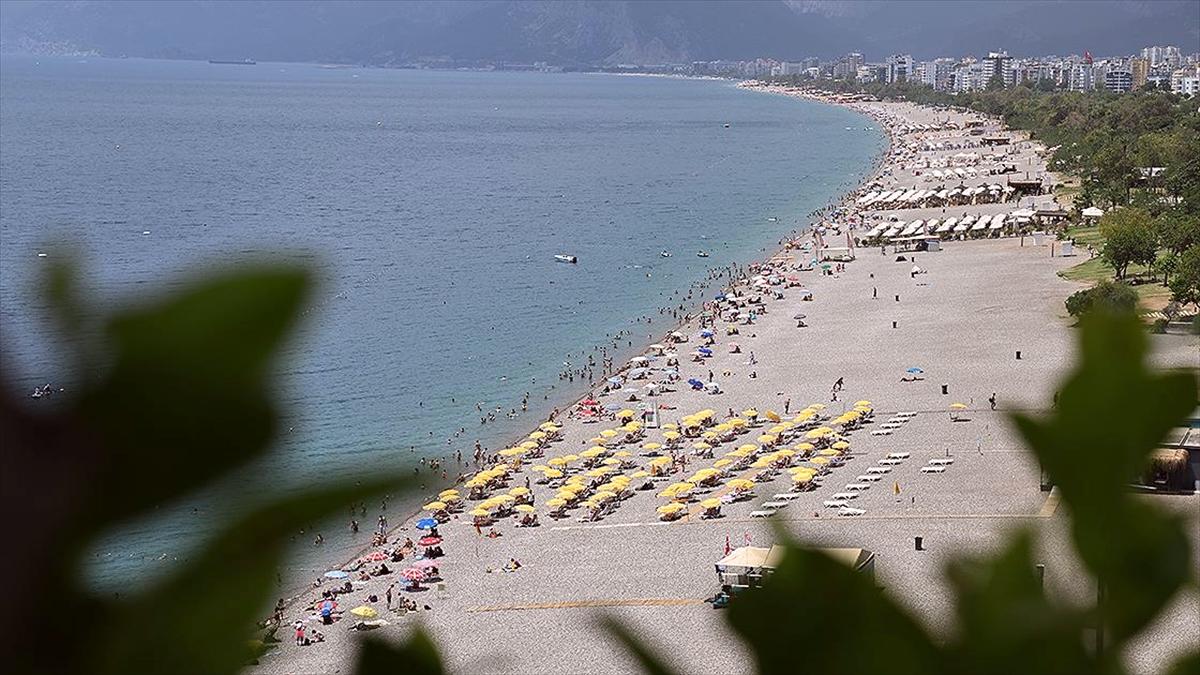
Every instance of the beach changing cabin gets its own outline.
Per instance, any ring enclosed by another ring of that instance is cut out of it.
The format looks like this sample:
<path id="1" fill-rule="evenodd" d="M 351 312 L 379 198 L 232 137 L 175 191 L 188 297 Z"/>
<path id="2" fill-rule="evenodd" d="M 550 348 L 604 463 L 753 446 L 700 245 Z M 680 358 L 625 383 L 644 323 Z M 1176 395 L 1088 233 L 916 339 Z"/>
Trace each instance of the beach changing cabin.
<path id="1" fill-rule="evenodd" d="M 785 549 L 777 545 L 773 545 L 769 548 L 745 546 L 733 550 L 714 565 L 720 585 L 730 587 L 734 592 L 761 586 L 764 579 L 777 569 L 785 553 Z M 875 557 L 874 553 L 866 549 L 856 548 L 822 548 L 817 550 L 850 567 L 854 570 L 869 575 L 873 580 Z"/>

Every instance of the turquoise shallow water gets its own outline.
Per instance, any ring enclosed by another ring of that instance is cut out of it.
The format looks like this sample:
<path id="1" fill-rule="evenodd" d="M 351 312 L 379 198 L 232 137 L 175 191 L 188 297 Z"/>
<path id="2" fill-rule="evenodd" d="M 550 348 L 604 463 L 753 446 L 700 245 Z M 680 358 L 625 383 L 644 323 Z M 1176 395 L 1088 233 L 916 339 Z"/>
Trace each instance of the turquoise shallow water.
<path id="1" fill-rule="evenodd" d="M 803 216 L 859 182 L 886 141 L 866 118 L 838 108 L 742 91 L 725 82 L 592 75 L 329 69 L 308 65 L 215 66 L 205 62 L 4 58 L 0 63 L 0 314 L 7 376 L 22 391 L 48 381 L 70 387 L 61 343 L 50 331 L 31 282 L 44 258 L 62 254 L 64 241 L 83 254 L 89 291 L 109 300 L 157 289 L 182 270 L 273 252 L 319 264 L 323 282 L 303 327 L 288 348 L 278 376 L 289 429 L 269 458 L 222 487 L 129 528 L 99 547 L 96 575 L 102 582 L 152 570 L 206 530 L 204 513 L 237 507 L 235 496 L 398 464 L 470 450 L 475 438 L 493 448 L 575 393 L 556 378 L 562 364 L 625 329 L 636 345 L 669 327 L 657 308 L 674 303 L 714 265 L 750 261 L 805 221 Z M 523 392 L 530 392 L 531 411 L 517 419 L 480 426 L 474 403 L 519 409 Z M 579 255 L 579 265 L 555 264 L 557 252 Z M 448 432 L 462 427 L 468 431 L 447 445 Z"/>

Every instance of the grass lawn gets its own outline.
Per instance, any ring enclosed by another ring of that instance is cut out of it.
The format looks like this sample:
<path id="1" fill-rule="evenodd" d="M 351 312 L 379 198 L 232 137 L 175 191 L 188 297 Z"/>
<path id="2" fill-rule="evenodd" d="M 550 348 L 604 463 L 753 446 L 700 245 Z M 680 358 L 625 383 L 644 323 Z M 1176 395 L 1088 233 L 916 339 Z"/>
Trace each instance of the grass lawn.
<path id="1" fill-rule="evenodd" d="M 1170 289 L 1151 279 L 1146 267 L 1131 265 L 1128 271 L 1126 280 L 1139 295 L 1139 306 L 1143 312 L 1157 311 L 1163 309 L 1171 299 Z M 1088 285 L 1104 280 L 1114 279 L 1114 269 L 1098 256 L 1060 272 L 1060 276 L 1066 279 Z M 1090 230 L 1097 230 L 1097 228 L 1080 228 L 1071 232 L 1079 245 L 1089 243 L 1080 237 L 1076 232 Z M 1097 243 L 1093 244 L 1098 247 L 1099 233 L 1095 232 Z M 1085 237 L 1091 234 L 1085 233 Z"/>

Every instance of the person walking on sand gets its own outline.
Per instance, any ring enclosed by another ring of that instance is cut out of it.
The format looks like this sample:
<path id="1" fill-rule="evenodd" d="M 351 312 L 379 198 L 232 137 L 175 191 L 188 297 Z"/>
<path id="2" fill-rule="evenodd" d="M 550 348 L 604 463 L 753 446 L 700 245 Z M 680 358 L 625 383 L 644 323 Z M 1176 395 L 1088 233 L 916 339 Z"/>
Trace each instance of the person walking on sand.
<path id="1" fill-rule="evenodd" d="M 989 402 L 991 410 L 996 410 L 996 394 L 994 391 L 989 398 Z"/>
<path id="2" fill-rule="evenodd" d="M 392 610 L 393 592 L 396 584 L 393 582 L 386 590 L 385 595 L 386 601 L 386 605 L 387 609 Z"/>
<path id="3" fill-rule="evenodd" d="M 878 295 L 877 291 L 877 287 L 873 287 L 873 293 L 872 297 L 873 299 L 877 299 Z"/>

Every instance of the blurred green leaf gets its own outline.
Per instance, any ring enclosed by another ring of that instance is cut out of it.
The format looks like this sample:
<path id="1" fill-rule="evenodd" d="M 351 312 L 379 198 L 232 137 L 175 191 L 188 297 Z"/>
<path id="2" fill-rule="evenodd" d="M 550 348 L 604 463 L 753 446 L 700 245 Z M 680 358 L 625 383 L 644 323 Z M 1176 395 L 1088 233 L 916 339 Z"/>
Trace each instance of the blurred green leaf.
<path id="1" fill-rule="evenodd" d="M 768 577 L 762 588 L 742 592 L 730 603 L 728 611 L 732 626 L 754 651 L 761 675 L 796 673 L 802 663 L 809 672 L 826 674 L 909 673 L 928 675 L 942 671 L 945 663 L 924 629 L 913 618 L 884 595 L 871 578 L 818 551 L 806 550 L 788 541 L 786 553 L 778 569 Z"/>
<path id="2" fill-rule="evenodd" d="M 642 671 L 648 675 L 673 675 L 673 671 L 664 664 L 661 659 L 623 624 L 611 616 L 603 616 L 600 620 L 602 627 L 615 639 L 631 652 L 642 667 Z"/>
<path id="3" fill-rule="evenodd" d="M 267 448 L 276 426 L 276 415 L 267 391 L 267 379 L 273 356 L 296 317 L 309 287 L 308 275 L 299 269 L 271 265 L 227 273 L 192 285 L 169 298 L 117 315 L 108 326 L 114 357 L 109 376 L 82 399 L 80 413 L 111 461 L 104 462 L 93 477 L 93 494 L 88 515 L 93 522 L 111 521 L 130 515 L 199 486 L 258 456 Z"/>
<path id="4" fill-rule="evenodd" d="M 1170 670 L 1170 675 L 1200 675 L 1200 649 L 1187 655 L 1175 663 Z"/>
<path id="5" fill-rule="evenodd" d="M 436 646 L 422 630 L 416 628 L 403 645 L 394 645 L 375 638 L 365 640 L 361 647 L 356 673 L 360 675 L 441 675 L 445 672 Z"/>
<path id="6" fill-rule="evenodd" d="M 88 634 L 95 639 L 97 672 L 119 675 L 138 672 L 219 674 L 237 672 L 250 656 L 245 644 L 274 587 L 275 574 L 287 549 L 291 533 L 342 508 L 346 504 L 395 490 L 404 480 L 397 478 L 360 485 L 341 485 L 306 492 L 281 499 L 246 516 L 215 538 L 194 558 L 166 580 L 114 606 L 111 617 L 101 626 L 88 626 Z"/>
<path id="7" fill-rule="evenodd" d="M 1031 551 L 1031 537 L 1027 531 L 1015 534 L 1005 550 L 996 557 L 957 561 L 948 566 L 947 575 L 956 593 L 958 636 L 948 647 L 950 672 L 1005 675 L 1013 673 L 1102 673 L 1083 640 L 1086 617 L 1076 610 L 1052 605 L 1047 601 L 1036 573 Z"/>
<path id="8" fill-rule="evenodd" d="M 1107 591 L 1107 600 L 1100 610 L 1103 621 L 1118 644 L 1146 626 L 1192 574 L 1189 543 L 1180 519 L 1134 499 L 1127 487 L 1142 471 L 1153 448 L 1197 405 L 1196 377 L 1190 373 L 1153 373 L 1145 366 L 1146 336 L 1137 318 L 1095 314 L 1082 319 L 1080 364 L 1064 385 L 1055 414 L 1041 421 L 1024 414 L 1014 414 L 1014 421 L 1056 485 L 1072 517 L 1073 538 L 1082 560 Z"/>

